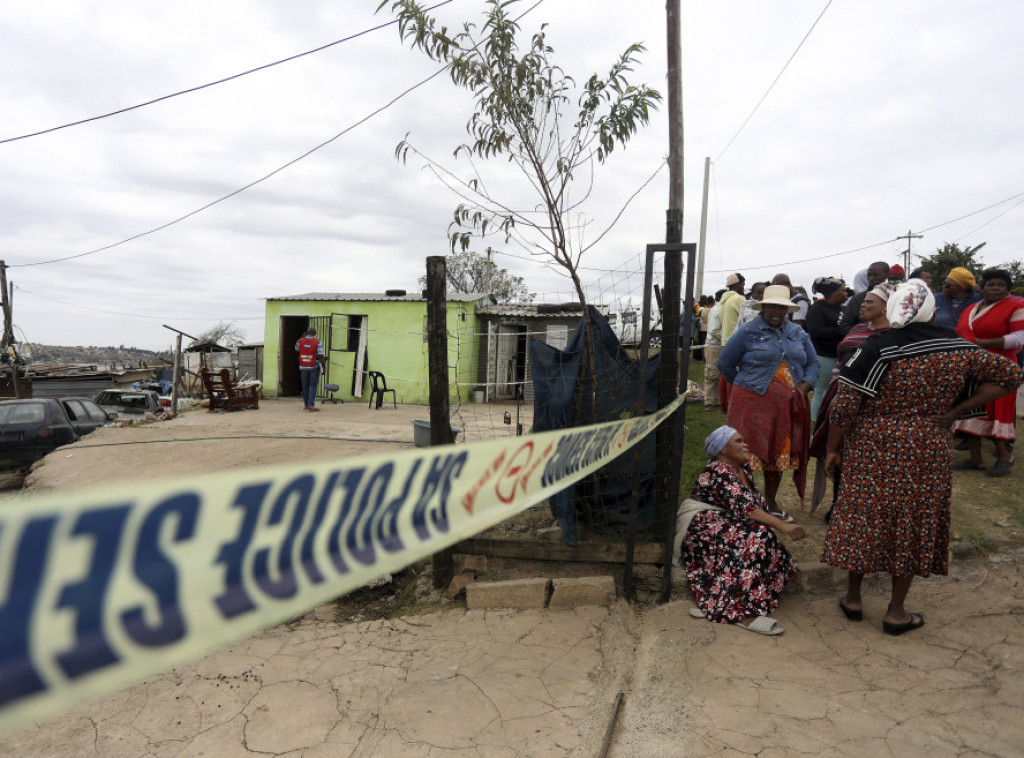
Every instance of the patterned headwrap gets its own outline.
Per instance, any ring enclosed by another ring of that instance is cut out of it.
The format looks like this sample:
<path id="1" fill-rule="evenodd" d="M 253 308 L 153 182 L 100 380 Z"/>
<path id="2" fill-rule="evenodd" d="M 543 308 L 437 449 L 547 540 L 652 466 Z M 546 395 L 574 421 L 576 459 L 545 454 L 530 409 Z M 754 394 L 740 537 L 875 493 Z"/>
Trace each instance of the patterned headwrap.
<path id="1" fill-rule="evenodd" d="M 956 267 L 949 272 L 946 277 L 954 282 L 967 292 L 970 293 L 975 286 L 976 281 L 974 275 L 967 269 L 963 267 Z"/>
<path id="2" fill-rule="evenodd" d="M 887 313 L 891 328 L 899 329 L 911 323 L 929 323 L 935 310 L 935 302 L 934 295 L 921 279 L 912 279 L 896 286 L 887 303 Z"/>
<path id="3" fill-rule="evenodd" d="M 812 287 L 812 292 L 818 293 L 827 298 L 838 289 L 845 288 L 845 282 L 840 278 L 828 276 L 829 277 L 820 277 L 814 280 Z"/>
<path id="4" fill-rule="evenodd" d="M 705 451 L 709 460 L 716 458 L 721 452 L 730 440 L 737 432 L 736 429 L 724 424 L 709 434 L 704 443 Z"/>
<path id="5" fill-rule="evenodd" d="M 893 291 L 893 286 L 887 283 L 878 285 L 871 289 L 869 294 L 873 294 L 879 298 L 884 302 L 888 302 L 889 298 Z"/>

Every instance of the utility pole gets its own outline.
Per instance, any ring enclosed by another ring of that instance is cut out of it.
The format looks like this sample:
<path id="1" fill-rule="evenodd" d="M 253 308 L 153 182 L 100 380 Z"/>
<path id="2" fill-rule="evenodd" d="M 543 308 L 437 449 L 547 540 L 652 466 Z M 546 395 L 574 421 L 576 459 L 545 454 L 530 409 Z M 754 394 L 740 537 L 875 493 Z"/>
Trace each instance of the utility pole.
<path id="1" fill-rule="evenodd" d="M 895 239 L 907 239 L 907 249 L 904 253 L 904 264 L 905 274 L 908 278 L 912 269 L 911 266 L 911 240 L 924 238 L 922 234 L 913 234 L 909 229 L 907 234 L 899 236 Z"/>
<path id="2" fill-rule="evenodd" d="M 705 251 L 707 220 L 709 177 L 711 161 L 710 157 L 706 157 L 704 170 L 702 202 L 698 251 L 698 258 L 696 274 L 695 295 L 699 298 L 703 293 L 703 279 L 705 260 Z"/>
<path id="3" fill-rule="evenodd" d="M 426 293 L 429 389 L 430 446 L 453 444 L 449 409 L 449 398 L 448 345 L 446 290 L 446 261 L 444 256 L 429 256 L 426 260 Z M 434 555 L 432 561 L 434 588 L 440 588 L 449 583 L 453 576 L 453 549 L 447 548 Z"/>
<path id="4" fill-rule="evenodd" d="M 186 336 L 196 342 L 197 338 L 165 324 L 164 328 L 176 333 L 176 337 L 175 352 L 173 361 L 172 376 L 171 409 L 172 417 L 176 417 L 178 412 L 178 399 L 179 375 L 181 364 L 181 351 L 182 335 Z"/>
<path id="5" fill-rule="evenodd" d="M 11 297 L 8 288 L 6 273 L 6 262 L 0 259 L 0 304 L 2 308 L 4 323 L 2 338 L 0 338 L 0 350 L 7 355 L 11 372 L 11 379 L 16 399 L 23 398 L 18 373 L 16 350 L 12 348 L 15 343 L 13 335 L 13 323 Z"/>
<path id="6" fill-rule="evenodd" d="M 682 243 L 684 185 L 684 156 L 683 151 L 684 133 L 682 111 L 681 46 L 681 17 L 679 0 L 667 0 L 667 51 L 668 55 L 667 68 L 667 97 L 669 128 L 669 204 L 666 223 L 666 244 Z"/>

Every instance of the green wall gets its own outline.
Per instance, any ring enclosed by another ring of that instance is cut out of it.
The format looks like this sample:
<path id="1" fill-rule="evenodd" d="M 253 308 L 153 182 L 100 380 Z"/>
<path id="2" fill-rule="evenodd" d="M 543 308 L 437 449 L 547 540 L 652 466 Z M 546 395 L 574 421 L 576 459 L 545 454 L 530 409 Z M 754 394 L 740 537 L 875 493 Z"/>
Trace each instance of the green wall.
<path id="1" fill-rule="evenodd" d="M 325 317 L 335 314 L 368 316 L 367 369 L 384 372 L 389 390 L 394 387 L 399 404 L 429 404 L 427 344 L 424 340 L 426 309 L 426 301 L 310 301 L 268 300 L 266 304 L 264 366 L 264 395 L 276 398 L 280 393 L 279 360 L 298 362 L 293 343 L 281 347 L 281 316 Z M 469 402 L 476 379 L 479 343 L 476 334 L 480 329 L 473 302 L 448 302 L 447 310 L 449 381 L 451 385 L 450 403 Z M 356 401 L 351 392 L 356 353 L 333 349 L 327 357 L 330 364 L 330 380 L 341 387 L 335 398 Z M 334 349 L 345 340 L 344 327 L 346 320 L 335 316 L 332 340 Z M 370 400 L 368 382 L 364 379 L 363 402 Z"/>

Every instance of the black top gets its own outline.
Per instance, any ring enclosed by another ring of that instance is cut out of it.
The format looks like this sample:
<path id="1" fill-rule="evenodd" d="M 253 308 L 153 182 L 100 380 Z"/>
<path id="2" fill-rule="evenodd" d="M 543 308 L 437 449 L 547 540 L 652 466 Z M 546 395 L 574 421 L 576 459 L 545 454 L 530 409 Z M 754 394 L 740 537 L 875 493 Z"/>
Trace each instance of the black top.
<path id="1" fill-rule="evenodd" d="M 846 334 L 839 325 L 842 309 L 841 305 L 832 305 L 822 299 L 814 302 L 808 310 L 805 327 L 811 339 L 817 355 L 832 358 L 837 358 L 837 347 Z"/>
<path id="2" fill-rule="evenodd" d="M 860 321 L 859 311 L 861 306 L 870 290 L 855 294 L 850 298 L 842 309 L 842 315 L 839 324 L 844 336 Z"/>

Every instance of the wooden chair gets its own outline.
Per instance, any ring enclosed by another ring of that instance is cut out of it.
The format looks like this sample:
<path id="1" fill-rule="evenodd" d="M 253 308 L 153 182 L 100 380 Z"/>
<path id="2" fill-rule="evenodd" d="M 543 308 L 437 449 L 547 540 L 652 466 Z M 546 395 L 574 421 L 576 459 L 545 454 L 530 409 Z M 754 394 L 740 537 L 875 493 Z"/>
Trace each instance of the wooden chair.
<path id="1" fill-rule="evenodd" d="M 393 406 L 397 410 L 396 390 L 387 388 L 384 374 L 376 371 L 369 371 L 368 376 L 372 383 L 372 387 L 370 392 L 368 408 L 372 407 L 374 402 L 374 398 L 376 398 L 376 408 L 381 409 L 386 394 L 391 393 L 393 397 Z"/>
<path id="2" fill-rule="evenodd" d="M 200 373 L 205 389 L 210 398 L 209 411 L 212 412 L 221 409 L 228 411 L 243 409 L 259 409 L 258 386 L 240 387 L 231 382 L 229 370 L 223 367 L 218 374 L 214 374 L 205 366 Z"/>

